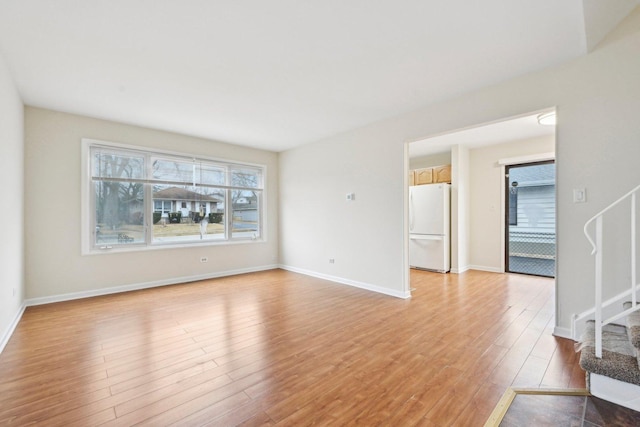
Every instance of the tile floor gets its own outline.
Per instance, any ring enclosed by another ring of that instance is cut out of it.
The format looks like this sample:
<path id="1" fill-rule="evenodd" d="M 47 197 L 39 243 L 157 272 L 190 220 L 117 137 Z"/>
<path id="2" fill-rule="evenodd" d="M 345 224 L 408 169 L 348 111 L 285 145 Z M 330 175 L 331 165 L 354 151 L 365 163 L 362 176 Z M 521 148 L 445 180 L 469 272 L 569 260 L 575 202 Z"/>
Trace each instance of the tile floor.
<path id="1" fill-rule="evenodd" d="M 582 427 L 615 426 L 619 427 L 632 426 L 640 426 L 640 413 L 591 396 L 553 395 L 525 394 L 517 394 L 501 422 L 500 427 L 550 426 L 559 427 Z"/>

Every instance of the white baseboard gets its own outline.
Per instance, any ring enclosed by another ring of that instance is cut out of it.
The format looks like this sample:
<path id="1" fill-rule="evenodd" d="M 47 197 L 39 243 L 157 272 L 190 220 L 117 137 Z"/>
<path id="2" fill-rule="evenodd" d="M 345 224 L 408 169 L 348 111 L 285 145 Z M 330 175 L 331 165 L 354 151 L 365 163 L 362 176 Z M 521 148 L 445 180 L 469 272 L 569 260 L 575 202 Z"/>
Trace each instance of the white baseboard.
<path id="1" fill-rule="evenodd" d="M 469 270 L 470 268 L 469 266 L 465 266 L 461 268 L 451 268 L 450 272 L 454 274 L 460 274 L 465 272 Z"/>
<path id="2" fill-rule="evenodd" d="M 164 286 L 216 278 L 268 270 L 277 269 L 278 265 L 269 265 L 265 266 L 209 273 L 201 275 L 181 277 L 161 280 L 99 289 L 44 297 L 29 299 L 25 301 L 25 306 L 33 306 L 78 299 L 124 292 Z"/>
<path id="3" fill-rule="evenodd" d="M 484 266 L 474 265 L 469 265 L 467 269 L 483 271 L 497 273 L 504 273 L 504 271 L 500 268 Z"/>
<path id="4" fill-rule="evenodd" d="M 7 329 L 2 336 L 0 342 L 0 352 L 1 354 L 13 334 L 26 308 L 25 302 L 23 302 L 11 323 Z"/>
<path id="5" fill-rule="evenodd" d="M 553 331 L 553 335 L 562 338 L 571 339 L 569 340 L 574 340 L 574 339 L 571 333 L 571 329 L 557 326 L 555 326 Z"/>
<path id="6" fill-rule="evenodd" d="M 290 271 L 334 282 L 359 288 L 387 295 L 399 298 L 406 299 L 411 297 L 410 291 L 405 292 L 392 290 L 378 286 L 366 283 L 329 275 L 295 267 L 284 265 L 279 265 L 279 268 Z"/>

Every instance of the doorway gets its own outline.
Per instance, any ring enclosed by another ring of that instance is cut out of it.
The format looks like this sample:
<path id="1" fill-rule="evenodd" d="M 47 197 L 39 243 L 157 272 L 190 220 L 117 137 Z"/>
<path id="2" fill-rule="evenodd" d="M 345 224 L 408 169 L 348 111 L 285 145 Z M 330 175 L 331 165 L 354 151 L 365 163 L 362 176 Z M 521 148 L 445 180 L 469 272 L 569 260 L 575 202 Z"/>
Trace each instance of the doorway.
<path id="1" fill-rule="evenodd" d="M 555 277 L 556 261 L 556 180 L 555 161 L 549 161 L 509 165 L 505 167 L 505 268 L 506 272 L 548 277 Z"/>

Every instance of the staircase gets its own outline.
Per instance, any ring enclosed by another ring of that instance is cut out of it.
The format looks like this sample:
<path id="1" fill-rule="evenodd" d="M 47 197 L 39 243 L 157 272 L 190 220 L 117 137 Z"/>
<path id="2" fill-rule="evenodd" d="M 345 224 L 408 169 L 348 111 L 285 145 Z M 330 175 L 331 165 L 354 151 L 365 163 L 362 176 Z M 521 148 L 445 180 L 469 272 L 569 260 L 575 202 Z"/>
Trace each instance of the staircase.
<path id="1" fill-rule="evenodd" d="M 587 384 L 592 395 L 640 412 L 640 305 L 637 301 L 639 286 L 636 275 L 637 249 L 637 234 L 636 197 L 640 189 L 639 185 L 590 219 L 584 226 L 584 232 L 593 249 L 592 253 L 595 257 L 595 304 L 593 308 L 574 316 L 572 324 L 573 339 L 578 339 L 577 350 L 581 351 L 580 365 L 587 373 Z M 603 301 L 603 293 L 604 271 L 603 258 L 604 247 L 603 218 L 619 210 L 630 208 L 630 222 L 626 224 L 616 224 L 616 227 L 626 227 L 629 231 L 630 239 L 627 247 L 627 242 L 616 242 L 616 245 L 625 245 L 628 252 L 630 262 L 629 269 L 631 279 L 627 290 Z M 595 237 L 590 232 L 595 226 Z"/>

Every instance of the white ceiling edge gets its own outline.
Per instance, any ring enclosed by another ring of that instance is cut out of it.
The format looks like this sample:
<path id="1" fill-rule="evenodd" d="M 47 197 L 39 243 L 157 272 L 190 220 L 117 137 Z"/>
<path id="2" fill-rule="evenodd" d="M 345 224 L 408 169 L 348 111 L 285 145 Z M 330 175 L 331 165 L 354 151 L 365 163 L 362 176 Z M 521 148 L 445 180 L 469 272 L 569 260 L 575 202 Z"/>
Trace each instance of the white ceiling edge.
<path id="1" fill-rule="evenodd" d="M 591 52 L 605 39 L 607 35 L 619 25 L 621 21 L 628 16 L 630 12 L 640 5 L 640 0 L 583 0 L 583 7 L 585 31 L 587 47 L 587 51 Z"/>
<path id="2" fill-rule="evenodd" d="M 459 145 L 471 149 L 510 142 L 528 140 L 536 138 L 551 137 L 555 135 L 555 126 L 545 126 L 538 123 L 537 118 L 542 112 L 537 112 L 525 116 L 503 120 L 498 122 L 482 125 L 437 136 L 427 138 L 409 143 L 409 158 L 416 158 L 450 151 L 453 146 Z"/>

